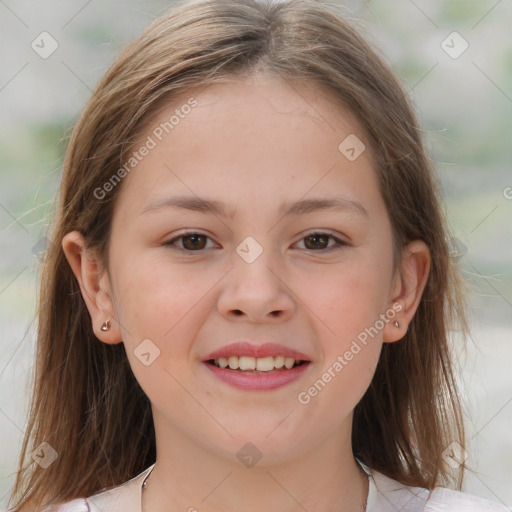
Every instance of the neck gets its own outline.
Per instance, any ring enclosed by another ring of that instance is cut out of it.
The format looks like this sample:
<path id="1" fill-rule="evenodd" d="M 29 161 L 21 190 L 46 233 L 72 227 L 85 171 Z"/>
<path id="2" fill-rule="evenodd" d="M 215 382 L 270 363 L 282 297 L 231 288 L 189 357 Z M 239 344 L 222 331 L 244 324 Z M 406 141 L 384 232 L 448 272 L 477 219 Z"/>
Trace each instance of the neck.
<path id="1" fill-rule="evenodd" d="M 335 510 L 341 512 L 351 512 L 364 510 L 368 491 L 368 479 L 353 456 L 350 443 L 350 427 L 324 438 L 321 444 L 308 452 L 290 448 L 288 457 L 265 456 L 265 448 L 262 457 L 253 467 L 246 466 L 234 457 L 228 458 L 216 452 L 214 447 L 198 446 L 197 442 L 167 428 L 159 432 L 155 422 L 157 445 L 157 460 L 143 494 L 143 511 L 165 512 L 175 510 L 214 512 L 228 512 L 235 511 L 254 512 L 264 510 L 271 512 L 303 512 L 307 510 Z"/>

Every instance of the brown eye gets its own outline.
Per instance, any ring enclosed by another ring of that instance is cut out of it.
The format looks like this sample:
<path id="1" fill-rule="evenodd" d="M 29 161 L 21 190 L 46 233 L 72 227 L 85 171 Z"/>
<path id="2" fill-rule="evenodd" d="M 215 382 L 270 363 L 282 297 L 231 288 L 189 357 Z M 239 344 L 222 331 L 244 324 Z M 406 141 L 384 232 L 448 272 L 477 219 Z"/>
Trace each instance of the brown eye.
<path id="1" fill-rule="evenodd" d="M 303 238 L 305 248 L 311 250 L 319 251 L 340 248 L 346 245 L 343 241 L 327 233 L 312 233 Z M 329 244 L 330 239 L 334 240 L 334 243 Z"/>
<path id="2" fill-rule="evenodd" d="M 203 249 L 206 244 L 206 237 L 204 235 L 194 234 L 192 235 L 187 235 L 182 237 L 183 241 L 183 246 L 188 250 L 194 250 Z"/>
<path id="3" fill-rule="evenodd" d="M 168 242 L 163 245 L 169 246 L 178 250 L 191 252 L 194 251 L 200 251 L 206 248 L 207 242 L 209 237 L 200 233 L 187 233 L 174 238 Z M 181 244 L 178 244 L 178 241 L 181 241 Z"/>
<path id="4" fill-rule="evenodd" d="M 311 249 L 323 249 L 327 248 L 330 236 L 321 234 L 314 235 L 309 235 L 303 239 L 311 243 L 305 243 L 306 248 Z"/>

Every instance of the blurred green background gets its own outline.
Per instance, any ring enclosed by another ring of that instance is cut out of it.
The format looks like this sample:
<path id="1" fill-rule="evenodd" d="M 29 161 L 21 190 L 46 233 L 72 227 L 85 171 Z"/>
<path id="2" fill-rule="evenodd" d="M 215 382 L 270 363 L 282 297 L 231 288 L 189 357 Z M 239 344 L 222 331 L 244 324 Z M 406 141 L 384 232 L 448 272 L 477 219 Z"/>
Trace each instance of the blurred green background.
<path id="1" fill-rule="evenodd" d="M 447 214 L 470 289 L 473 339 L 455 341 L 460 349 L 467 342 L 467 352 L 460 352 L 461 382 L 466 403 L 469 436 L 468 463 L 474 471 L 468 475 L 464 490 L 512 505 L 512 439 L 509 433 L 512 416 L 512 270 L 512 36 L 510 30 L 512 7 L 511 1 L 411 0 L 330 2 L 342 7 L 400 76 L 415 103 L 425 131 L 425 137 L 443 186 Z M 0 355 L 0 423 L 2 455 L 0 465 L 0 509 L 6 506 L 6 498 L 12 484 L 26 418 L 34 351 L 34 333 L 38 272 L 37 248 L 48 229 L 61 173 L 62 157 L 72 125 L 97 81 L 123 46 L 139 33 L 171 3 L 160 1 L 54 1 L 1 0 L 0 7 L 0 223 L 0 319 L 3 351 Z M 45 30 L 58 42 L 58 48 L 47 58 L 40 57 L 30 45 Z M 453 55 L 467 43 L 467 49 L 455 59 Z"/>

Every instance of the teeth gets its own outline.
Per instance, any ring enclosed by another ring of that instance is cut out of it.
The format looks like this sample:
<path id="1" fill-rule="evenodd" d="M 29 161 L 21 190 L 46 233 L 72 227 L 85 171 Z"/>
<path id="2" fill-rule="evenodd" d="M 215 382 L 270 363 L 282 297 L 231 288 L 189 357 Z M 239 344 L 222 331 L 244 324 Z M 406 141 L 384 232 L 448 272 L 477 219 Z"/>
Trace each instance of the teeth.
<path id="1" fill-rule="evenodd" d="M 256 369 L 259 371 L 269 371 L 273 370 L 275 366 L 274 363 L 274 357 L 270 356 L 268 357 L 255 359 L 256 365 Z"/>
<path id="2" fill-rule="evenodd" d="M 285 360 L 284 356 L 277 356 L 275 357 L 274 358 L 274 364 L 275 368 L 279 369 L 283 367 L 284 365 Z"/>
<path id="3" fill-rule="evenodd" d="M 238 367 L 242 370 L 255 370 L 256 368 L 256 359 L 252 357 L 243 356 L 238 358 Z"/>
<path id="4" fill-rule="evenodd" d="M 226 368 L 228 367 L 233 370 L 246 370 L 269 371 L 282 368 L 291 369 L 298 360 L 282 356 L 257 358 L 246 356 L 231 356 L 228 358 L 223 357 L 214 360 L 214 364 L 222 368 Z"/>
<path id="5" fill-rule="evenodd" d="M 294 360 L 294 359 L 289 358 L 285 358 L 284 361 L 284 365 L 287 369 L 291 369 L 293 366 L 295 361 Z"/>

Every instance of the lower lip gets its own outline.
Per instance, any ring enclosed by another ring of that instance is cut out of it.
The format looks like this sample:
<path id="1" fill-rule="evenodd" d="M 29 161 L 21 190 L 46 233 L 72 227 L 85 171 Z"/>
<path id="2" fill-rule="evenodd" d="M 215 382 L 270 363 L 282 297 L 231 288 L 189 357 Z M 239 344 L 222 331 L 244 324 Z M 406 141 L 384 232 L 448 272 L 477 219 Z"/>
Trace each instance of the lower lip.
<path id="1" fill-rule="evenodd" d="M 208 368 L 216 377 L 234 387 L 246 390 L 266 390 L 278 388 L 294 381 L 300 378 L 308 368 L 310 363 L 306 362 L 289 370 L 278 370 L 264 374 L 251 374 L 240 371 L 221 368 L 209 363 L 204 363 Z"/>

